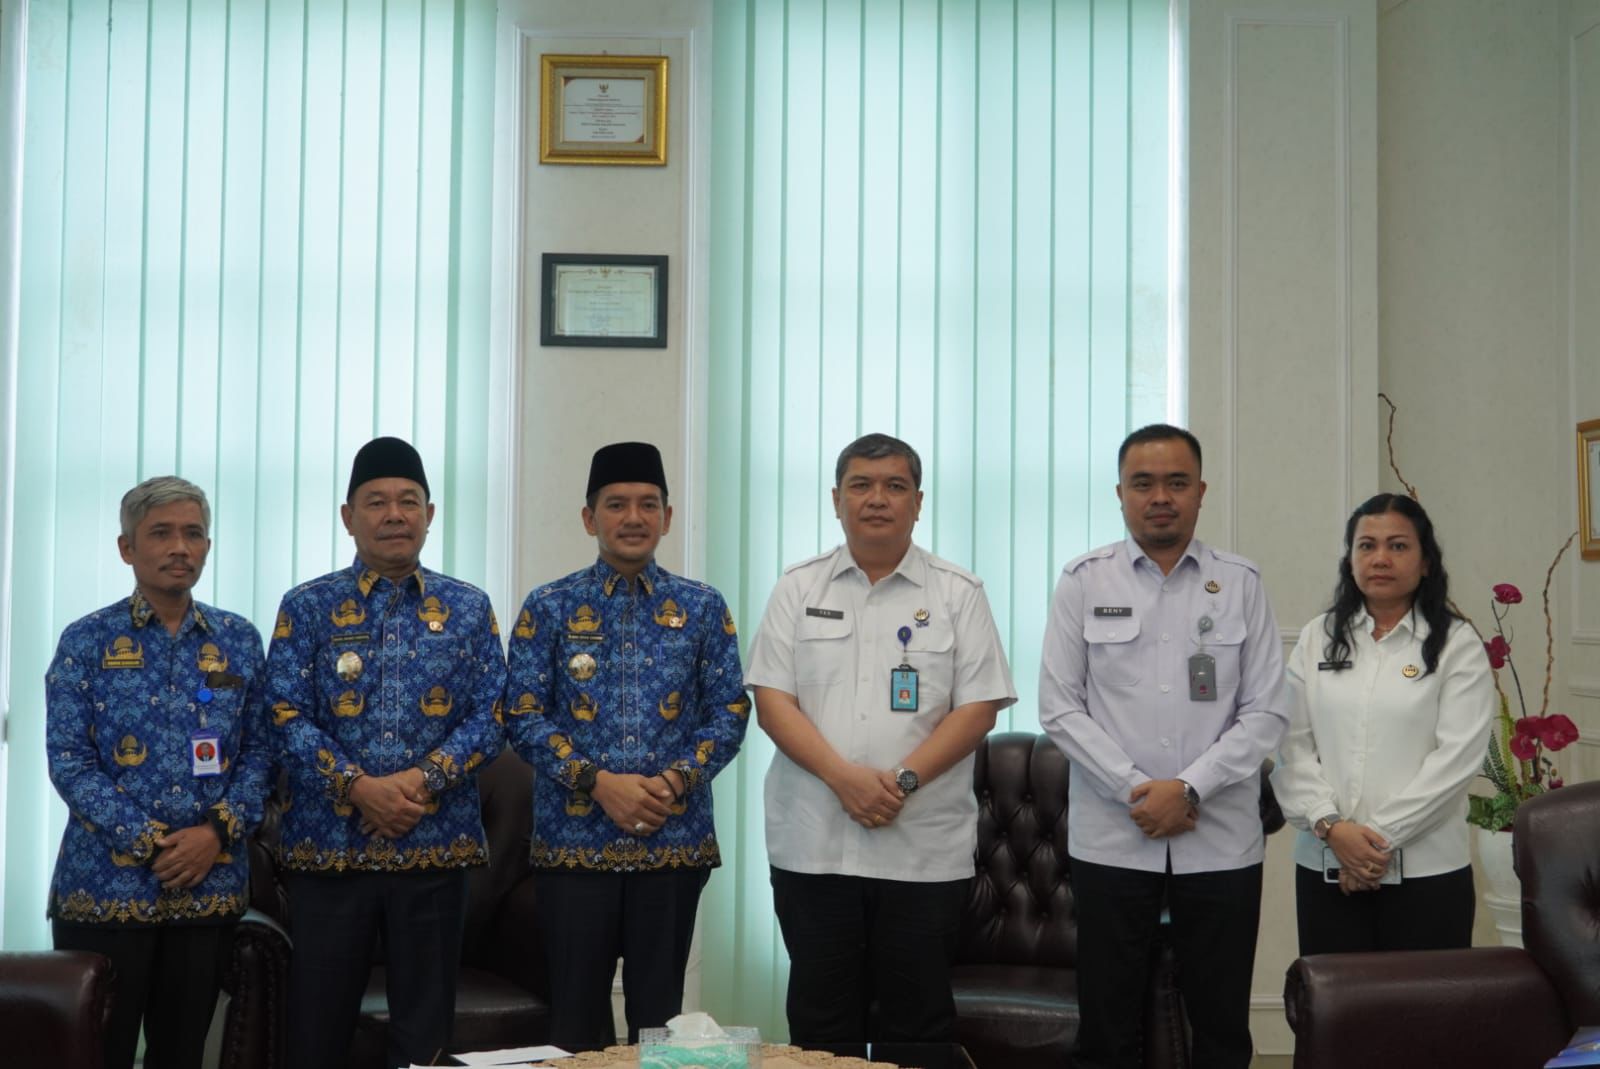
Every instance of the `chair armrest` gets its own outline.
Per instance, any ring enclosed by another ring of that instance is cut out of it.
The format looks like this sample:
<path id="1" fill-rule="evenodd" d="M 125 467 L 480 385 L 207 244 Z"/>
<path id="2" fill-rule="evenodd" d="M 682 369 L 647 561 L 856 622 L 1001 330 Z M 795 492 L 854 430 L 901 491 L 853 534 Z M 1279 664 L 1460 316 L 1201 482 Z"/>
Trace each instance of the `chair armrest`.
<path id="1" fill-rule="evenodd" d="M 109 960 L 97 954 L 78 951 L 0 952 L 0 1033 L 14 1049 L 7 1051 L 7 1065 L 22 1069 L 70 1069 L 100 1065 L 104 1053 L 103 1038 L 114 994 L 114 975 Z"/>
<path id="2" fill-rule="evenodd" d="M 232 954 L 224 985 L 231 994 L 223 1024 L 220 1069 L 278 1069 L 282 1064 L 288 970 L 292 942 L 286 929 L 271 916 L 254 908 L 247 911 L 235 928 Z"/>
<path id="3" fill-rule="evenodd" d="M 1393 1065 L 1491 1065 L 1501 1069 L 1537 1069 L 1564 1045 L 1572 1030 L 1553 985 L 1525 951 L 1519 948 L 1478 948 L 1462 950 L 1316 955 L 1294 961 L 1286 974 L 1285 1013 L 1295 1036 L 1295 1069 Z"/>

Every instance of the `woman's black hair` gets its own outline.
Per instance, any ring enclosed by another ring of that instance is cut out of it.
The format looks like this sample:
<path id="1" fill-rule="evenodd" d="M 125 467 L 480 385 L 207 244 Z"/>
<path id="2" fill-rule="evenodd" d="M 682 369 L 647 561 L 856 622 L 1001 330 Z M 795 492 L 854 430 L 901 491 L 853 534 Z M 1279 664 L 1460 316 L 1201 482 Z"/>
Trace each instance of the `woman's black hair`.
<path id="1" fill-rule="evenodd" d="M 1326 659 L 1334 665 L 1343 665 L 1351 654 L 1350 630 L 1352 618 L 1364 607 L 1364 597 L 1355 582 L 1351 562 L 1354 535 L 1360 518 L 1394 512 L 1406 517 L 1415 528 L 1424 566 L 1424 573 L 1413 595 L 1412 611 L 1421 614 L 1429 626 L 1429 633 L 1423 644 L 1424 675 L 1435 671 L 1455 615 L 1448 607 L 1448 578 L 1431 521 L 1422 506 L 1411 497 L 1381 492 L 1359 505 L 1348 519 L 1344 536 L 1344 553 L 1339 566 L 1339 575 L 1325 627 L 1328 639 L 1324 652 Z"/>

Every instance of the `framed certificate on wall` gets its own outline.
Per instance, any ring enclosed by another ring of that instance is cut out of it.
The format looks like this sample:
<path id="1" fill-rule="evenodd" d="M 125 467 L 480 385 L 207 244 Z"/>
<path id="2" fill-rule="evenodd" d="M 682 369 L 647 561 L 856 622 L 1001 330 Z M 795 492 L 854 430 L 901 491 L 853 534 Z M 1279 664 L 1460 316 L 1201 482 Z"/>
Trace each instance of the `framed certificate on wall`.
<path id="1" fill-rule="evenodd" d="M 540 101 L 540 162 L 558 164 L 666 165 L 667 157 L 668 58 L 664 56 L 567 55 L 547 54 L 541 56 Z"/>
<path id="2" fill-rule="evenodd" d="M 564 346 L 666 348 L 668 258 L 663 255 L 630 255 L 546 253 L 542 257 L 541 288 L 541 346 Z"/>

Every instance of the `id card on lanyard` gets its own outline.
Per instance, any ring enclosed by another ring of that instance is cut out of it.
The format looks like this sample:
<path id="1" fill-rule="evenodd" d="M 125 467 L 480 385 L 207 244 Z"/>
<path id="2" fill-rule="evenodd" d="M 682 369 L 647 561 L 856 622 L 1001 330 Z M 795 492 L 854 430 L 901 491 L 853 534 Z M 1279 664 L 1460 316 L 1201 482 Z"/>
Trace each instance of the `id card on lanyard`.
<path id="1" fill-rule="evenodd" d="M 901 642 L 903 650 L 902 663 L 891 671 L 891 680 L 890 709 L 894 712 L 917 712 L 919 707 L 918 671 L 909 664 L 908 646 L 911 635 L 911 628 L 902 626 L 897 632 L 897 637 Z"/>

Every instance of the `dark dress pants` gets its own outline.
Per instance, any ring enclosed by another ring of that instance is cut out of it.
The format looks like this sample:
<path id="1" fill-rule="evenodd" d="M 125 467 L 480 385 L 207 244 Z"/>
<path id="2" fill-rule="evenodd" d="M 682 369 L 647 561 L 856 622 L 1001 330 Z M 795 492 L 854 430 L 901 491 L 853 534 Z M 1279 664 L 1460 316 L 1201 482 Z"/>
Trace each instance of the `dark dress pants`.
<path id="1" fill-rule="evenodd" d="M 96 952 L 111 960 L 115 976 L 111 1015 L 105 1038 L 105 1069 L 130 1069 L 134 1062 L 142 1020 L 146 1040 L 145 1069 L 200 1069 L 208 1030 L 216 1007 L 225 956 L 232 944 L 233 924 L 125 926 L 67 924 L 57 921 L 52 926 L 55 949 Z"/>
<path id="2" fill-rule="evenodd" d="M 1322 872 L 1296 865 L 1296 897 L 1300 955 L 1339 952 L 1450 949 L 1470 947 L 1475 913 L 1476 895 L 1470 866 L 1435 876 L 1403 879 L 1400 884 L 1380 886 L 1377 890 L 1344 895 L 1336 884 L 1325 883 Z"/>
<path id="3" fill-rule="evenodd" d="M 792 1043 L 816 1045 L 870 1042 L 953 1042 L 955 1010 L 949 973 L 971 880 L 912 882 L 839 875 L 802 874 L 773 867 L 771 873 L 775 910 L 791 962 L 786 1009 Z M 868 1013 L 875 1002 L 878 1012 L 874 1021 Z"/>
<path id="4" fill-rule="evenodd" d="M 388 1007 L 387 1060 L 390 1067 L 431 1063 L 449 1047 L 462 942 L 466 888 L 466 870 L 452 869 L 405 873 L 349 872 L 338 874 L 287 874 L 292 945 L 287 1010 L 286 1065 L 301 1069 L 344 1069 L 360 1011 L 360 1003 L 369 980 L 379 931 L 384 940 Z"/>
<path id="5" fill-rule="evenodd" d="M 1143 1065 L 1142 1017 L 1153 945 L 1159 931 L 1163 904 L 1168 908 L 1178 970 L 1178 984 L 1193 1032 L 1193 1069 L 1248 1069 L 1254 1051 L 1249 1030 L 1249 1005 L 1261 900 L 1262 866 L 1186 874 L 1133 870 L 1091 863 L 1070 858 L 1078 922 L 1078 973 L 1081 1022 L 1073 1064 L 1077 1069 L 1140 1069 Z"/>
<path id="6" fill-rule="evenodd" d="M 707 868 L 628 873 L 541 870 L 537 875 L 539 931 L 547 953 L 551 983 L 550 1043 L 570 1051 L 599 1050 L 616 1042 L 611 997 L 617 959 L 621 958 L 628 1042 L 637 1042 L 639 1029 L 661 1027 L 682 1009 L 684 981 L 699 898 L 710 874 Z"/>

